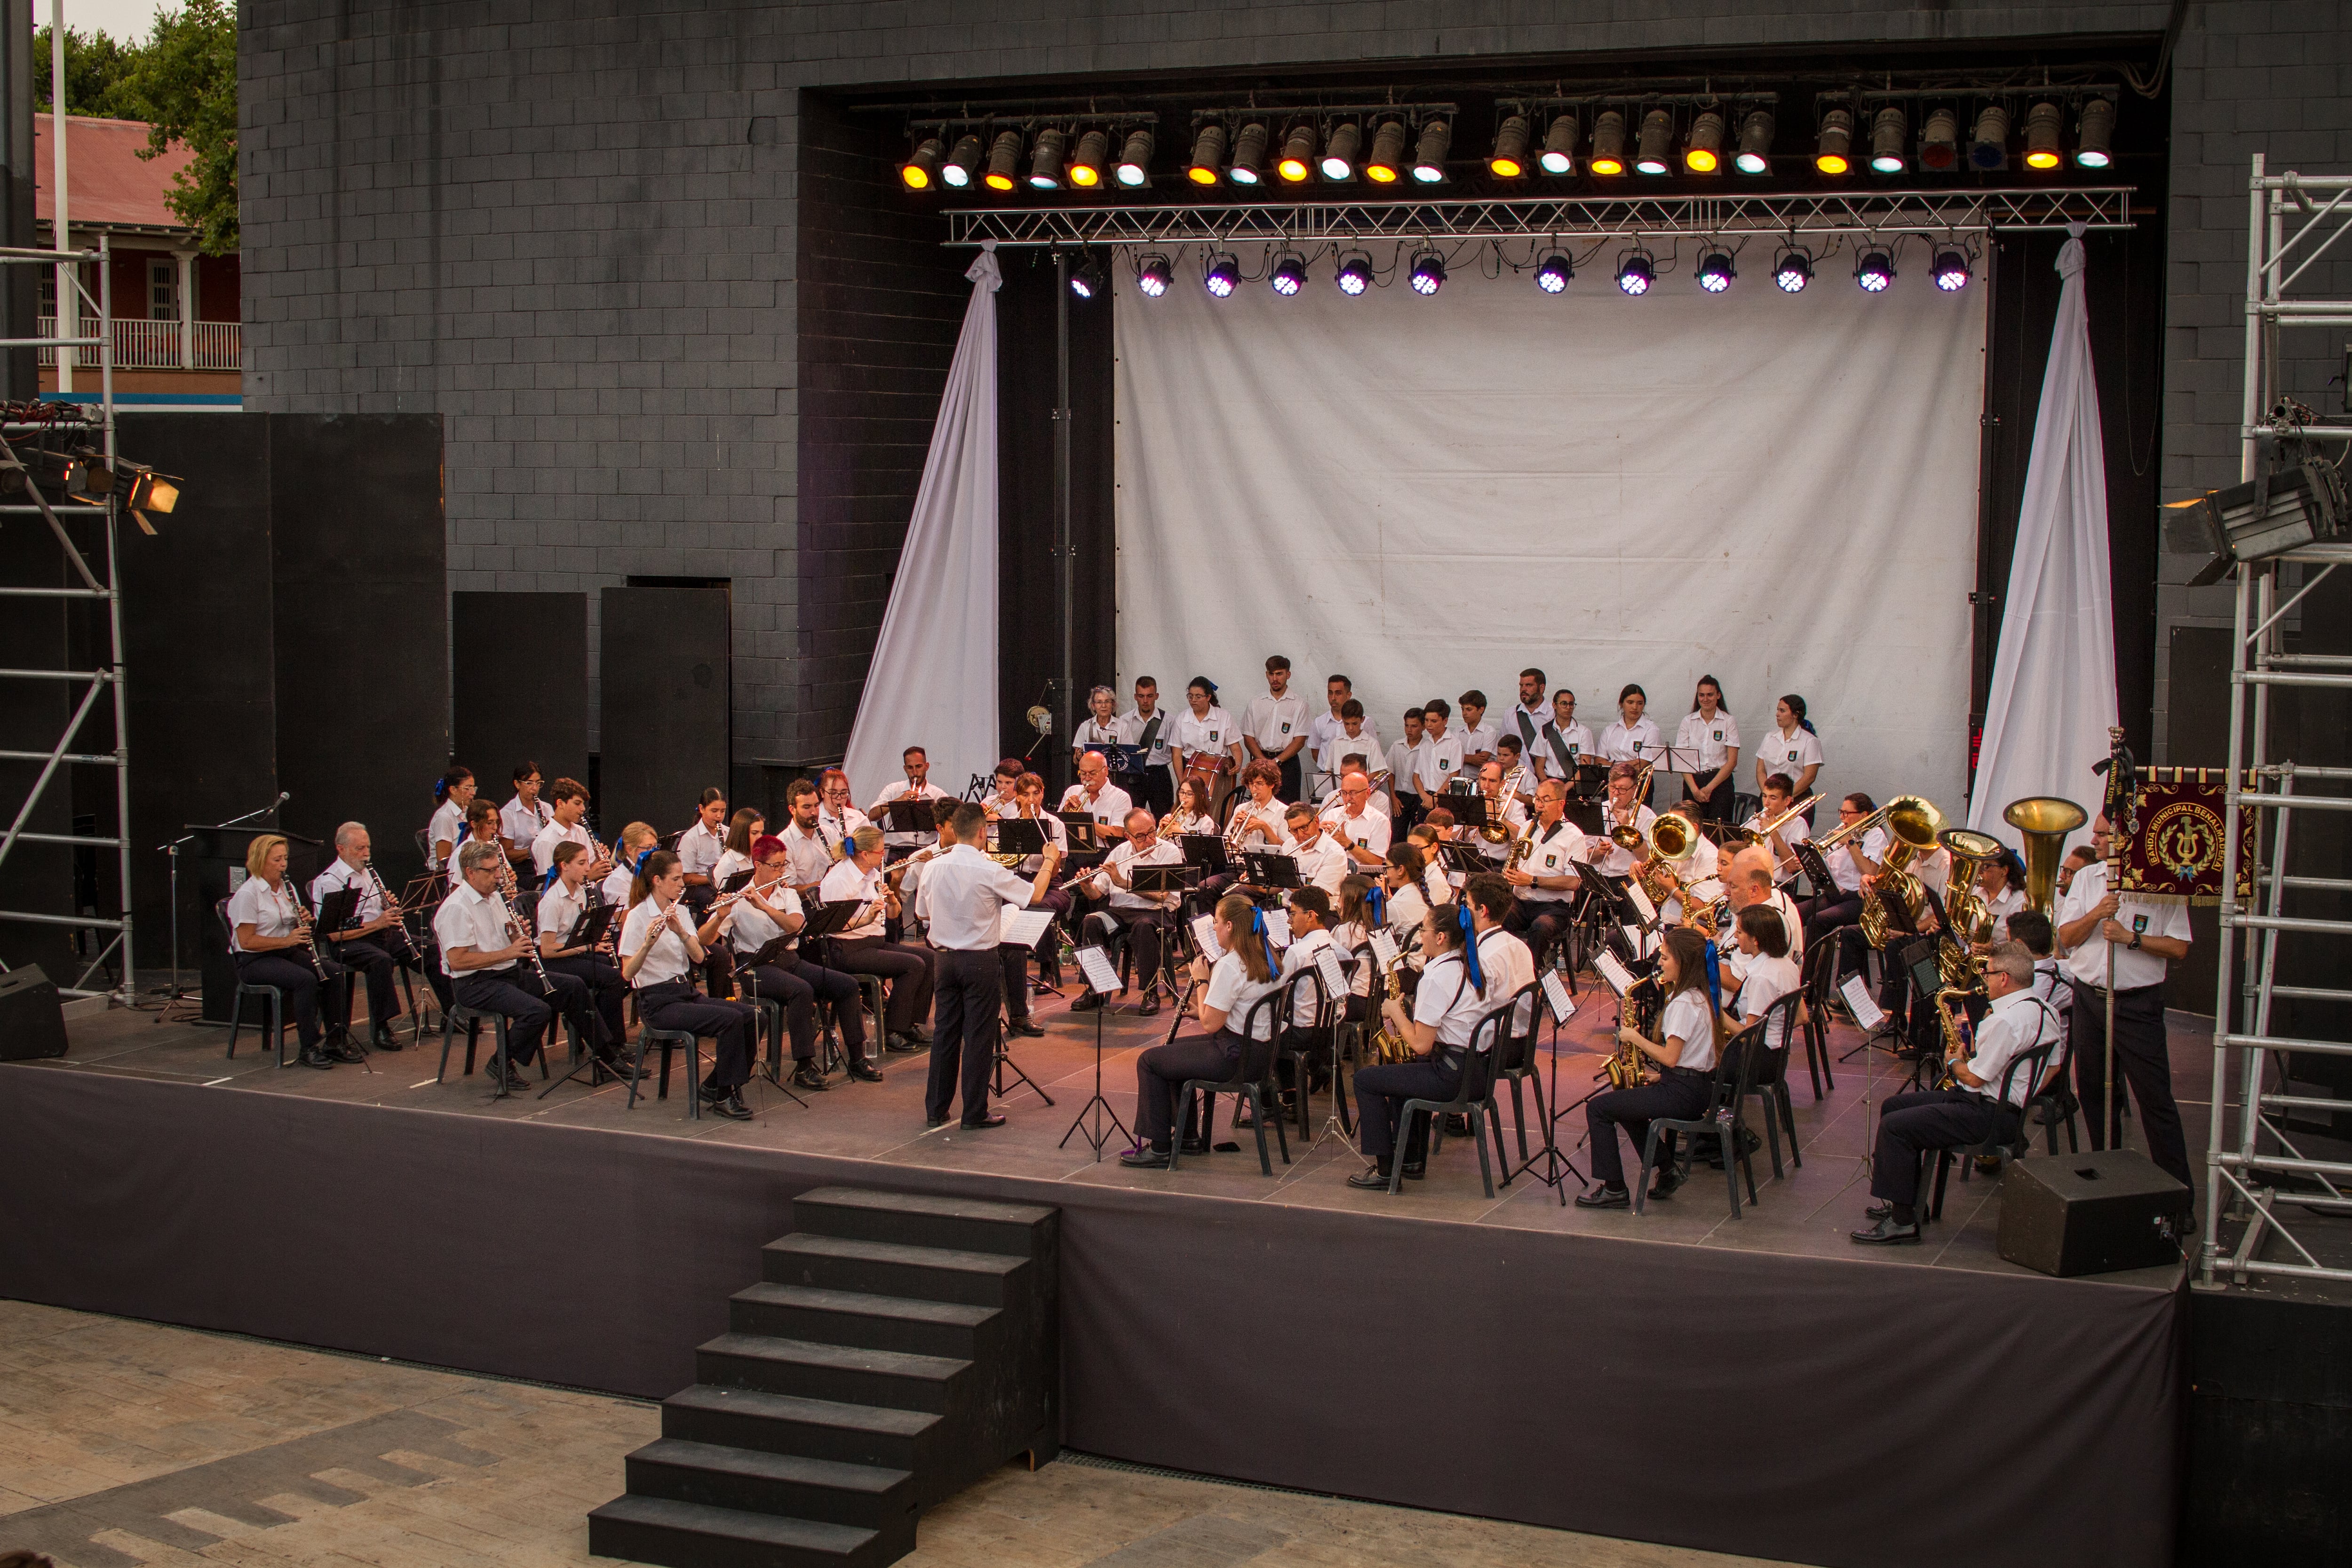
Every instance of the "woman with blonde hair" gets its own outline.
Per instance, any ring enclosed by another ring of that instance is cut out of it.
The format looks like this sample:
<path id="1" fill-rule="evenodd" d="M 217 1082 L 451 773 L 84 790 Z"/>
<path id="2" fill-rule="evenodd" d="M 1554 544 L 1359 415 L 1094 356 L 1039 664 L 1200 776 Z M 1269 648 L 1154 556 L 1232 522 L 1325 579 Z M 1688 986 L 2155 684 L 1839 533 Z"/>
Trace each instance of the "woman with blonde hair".
<path id="1" fill-rule="evenodd" d="M 314 948 L 310 915 L 287 873 L 289 853 L 288 839 L 278 834 L 261 834 L 249 840 L 246 861 L 247 877 L 226 902 L 231 950 L 240 983 L 276 987 L 284 996 L 297 1025 L 301 1066 L 323 1069 L 340 1063 L 359 1063 L 362 1056 L 343 1036 L 345 971 Z M 334 1024 L 331 1040 L 321 1034 L 320 1005 Z"/>

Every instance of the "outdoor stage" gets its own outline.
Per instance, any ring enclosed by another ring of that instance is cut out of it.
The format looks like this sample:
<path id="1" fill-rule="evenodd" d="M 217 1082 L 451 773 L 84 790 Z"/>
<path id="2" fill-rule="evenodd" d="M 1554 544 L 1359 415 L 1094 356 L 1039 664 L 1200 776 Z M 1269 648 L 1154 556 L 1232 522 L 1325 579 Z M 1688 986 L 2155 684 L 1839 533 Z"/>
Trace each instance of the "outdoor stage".
<path id="1" fill-rule="evenodd" d="M 0 1292 L 37 1300 L 637 1395 L 660 1396 L 692 1381 L 692 1346 L 723 1331 L 727 1296 L 758 1277 L 758 1247 L 786 1230 L 793 1194 L 830 1184 L 1017 1199 L 1062 1208 L 1065 1444 L 1128 1460 L 1315 1490 L 1820 1564 L 2168 1563 L 2180 1454 L 2183 1298 L 2178 1268 L 2056 1281 L 2007 1265 L 1993 1251 L 1997 1183 L 1957 1181 L 1921 1247 L 1866 1252 L 1845 1240 L 1864 1203 L 1863 1064 L 1884 1097 L 1903 1076 L 1890 1058 L 1856 1056 L 1821 1104 L 1791 1064 L 1803 1166 L 1777 1181 L 1759 1151 L 1759 1204 L 1730 1221 L 1720 1174 L 1707 1170 L 1645 1215 L 1578 1211 L 1525 1175 L 1486 1200 L 1471 1150 L 1456 1140 L 1396 1199 L 1344 1185 L 1359 1159 L 1335 1137 L 1264 1178 L 1251 1141 L 1168 1172 L 1129 1172 L 1063 1134 L 1093 1086 L 1093 1022 L 1045 999 L 1046 1038 L 1019 1041 L 1013 1056 L 1057 1103 L 1018 1090 L 1000 1131 L 921 1130 L 922 1056 L 889 1058 L 884 1084 L 842 1082 L 803 1109 L 760 1086 L 753 1122 L 688 1121 L 680 1098 L 626 1108 L 617 1087 L 491 1100 L 479 1078 L 434 1084 L 437 1044 L 325 1072 L 277 1068 L 246 1040 L 224 1061 L 225 1033 L 121 1011 L 73 1023 L 70 1057 L 0 1072 L 0 1138 L 14 1158 L 0 1235 Z M 1571 1099 L 1588 1089 L 1612 1008 L 1588 994 L 1560 1043 L 1559 1087 Z M 1135 1054 L 1168 1026 L 1119 1013 L 1107 1027 L 1105 1093 L 1128 1119 Z M 2208 1047 L 2176 1016 L 2176 1082 L 2196 1086 Z M 2203 1107 L 2183 1107 L 2200 1142 Z"/>

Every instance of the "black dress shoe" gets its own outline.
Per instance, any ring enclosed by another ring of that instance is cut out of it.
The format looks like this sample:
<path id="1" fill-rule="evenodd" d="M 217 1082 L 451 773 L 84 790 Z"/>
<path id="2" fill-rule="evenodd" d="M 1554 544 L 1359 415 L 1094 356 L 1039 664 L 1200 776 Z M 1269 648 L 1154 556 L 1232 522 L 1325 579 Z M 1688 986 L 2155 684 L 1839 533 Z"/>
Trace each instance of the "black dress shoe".
<path id="1" fill-rule="evenodd" d="M 1007 1033 L 1013 1036 L 1030 1037 L 1042 1037 L 1046 1031 L 1026 1017 L 1010 1022 L 1007 1026 Z"/>
<path id="2" fill-rule="evenodd" d="M 1171 1163 L 1170 1151 L 1136 1145 L 1119 1155 L 1119 1162 L 1123 1166 L 1140 1169 L 1166 1169 Z"/>
<path id="3" fill-rule="evenodd" d="M 884 1045 L 885 1051 L 893 1054 L 910 1054 L 925 1049 L 924 1046 L 917 1041 L 908 1033 L 887 1037 Z"/>
<path id="4" fill-rule="evenodd" d="M 977 1120 L 966 1116 L 960 1124 L 966 1130 L 981 1130 L 1000 1127 L 1005 1124 L 1007 1118 L 1002 1110 L 989 1110 Z"/>
<path id="5" fill-rule="evenodd" d="M 731 1089 L 721 1099 L 708 1107 L 713 1114 L 729 1120 L 748 1121 L 753 1119 L 753 1113 L 741 1099 L 739 1090 Z"/>
<path id="6" fill-rule="evenodd" d="M 1670 1199 L 1684 1183 L 1685 1178 L 1674 1166 L 1662 1166 L 1655 1170 L 1654 1183 L 1647 1195 L 1653 1199 Z"/>
<path id="7" fill-rule="evenodd" d="M 397 1052 L 404 1048 L 388 1025 L 377 1025 L 372 1031 L 370 1044 L 372 1049 L 381 1052 Z"/>
<path id="8" fill-rule="evenodd" d="M 1350 1187 L 1368 1190 L 1386 1190 L 1391 1184 L 1391 1174 L 1389 1171 L 1376 1164 L 1355 1173 L 1346 1179 Z"/>
<path id="9" fill-rule="evenodd" d="M 1406 1180 L 1422 1180 L 1425 1178 L 1426 1167 L 1426 1161 L 1415 1161 L 1406 1163 L 1403 1167 L 1403 1175 Z"/>
<path id="10" fill-rule="evenodd" d="M 1857 1230 L 1850 1233 L 1850 1239 L 1858 1245 L 1877 1246 L 1916 1244 L 1922 1239 L 1918 1224 L 1899 1225 L 1889 1215 L 1866 1230 Z"/>
<path id="11" fill-rule="evenodd" d="M 520 1070 L 509 1063 L 505 1069 L 504 1088 L 509 1092 L 519 1092 L 528 1088 L 528 1081 Z M 499 1068 L 494 1061 L 488 1069 L 488 1075 L 495 1089 L 499 1080 Z"/>
<path id="12" fill-rule="evenodd" d="M 931 1040 L 931 1034 L 928 1027 L 920 1025 L 911 1026 L 906 1031 L 905 1037 L 918 1047 L 928 1046 Z"/>
<path id="13" fill-rule="evenodd" d="M 1576 1206 L 1590 1209 L 1622 1209 L 1631 1207 L 1631 1194 L 1625 1188 L 1612 1188 L 1601 1184 L 1597 1184 L 1575 1199 Z"/>
<path id="14" fill-rule="evenodd" d="M 336 1065 L 335 1059 L 321 1048 L 316 1046 L 301 1047 L 297 1059 L 299 1065 L 308 1068 L 321 1069 L 331 1068 Z"/>
<path id="15" fill-rule="evenodd" d="M 793 1087 L 819 1092 L 824 1091 L 828 1087 L 825 1078 L 813 1062 L 803 1062 L 793 1071 L 789 1081 Z"/>
<path id="16" fill-rule="evenodd" d="M 637 1068 L 626 1058 L 615 1055 L 598 1058 L 599 1066 L 604 1072 L 625 1084 L 641 1080 L 646 1076 L 643 1069 Z"/>
<path id="17" fill-rule="evenodd" d="M 1105 999 L 1102 994 L 1090 989 L 1088 992 L 1074 1000 L 1069 1006 L 1072 1012 L 1080 1011 L 1099 1010 L 1104 1005 Z"/>
<path id="18" fill-rule="evenodd" d="M 324 1048 L 325 1054 L 335 1062 L 352 1065 L 359 1064 L 364 1060 L 364 1054 L 346 1038 L 339 1038 Z"/>
<path id="19" fill-rule="evenodd" d="M 849 1078 L 862 1081 L 874 1082 L 883 1081 L 885 1074 L 865 1060 L 856 1060 L 850 1063 L 846 1070 Z"/>
<path id="20" fill-rule="evenodd" d="M 1183 1140 L 1181 1146 L 1182 1153 L 1187 1156 L 1203 1156 L 1210 1152 L 1209 1144 L 1204 1138 L 1188 1138 Z"/>
<path id="21" fill-rule="evenodd" d="M 1892 1215 L 1892 1204 L 1887 1202 L 1876 1202 L 1867 1206 L 1865 1210 L 1865 1217 L 1874 1221 L 1885 1220 Z"/>
<path id="22" fill-rule="evenodd" d="M 944 1117 L 933 1118 L 927 1116 L 925 1120 L 926 1131 L 935 1130 L 948 1125 L 949 1119 Z"/>
<path id="23" fill-rule="evenodd" d="M 1472 1135 L 1472 1121 L 1466 1114 L 1454 1113 L 1444 1117 L 1444 1131 L 1448 1136 L 1460 1137 L 1468 1137 Z"/>
<path id="24" fill-rule="evenodd" d="M 1144 997 L 1138 1010 L 1139 1016 L 1153 1016 L 1160 1010 L 1161 1001 L 1156 991 Z"/>

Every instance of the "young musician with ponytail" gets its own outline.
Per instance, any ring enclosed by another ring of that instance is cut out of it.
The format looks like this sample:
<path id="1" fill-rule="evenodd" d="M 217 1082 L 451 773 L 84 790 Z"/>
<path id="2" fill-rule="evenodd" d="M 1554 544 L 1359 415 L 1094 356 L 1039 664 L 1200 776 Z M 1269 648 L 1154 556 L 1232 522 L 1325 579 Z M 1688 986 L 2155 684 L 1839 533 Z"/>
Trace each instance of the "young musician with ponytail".
<path id="1" fill-rule="evenodd" d="M 1270 1048 L 1276 1026 L 1275 1008 L 1250 1016 L 1253 1005 L 1281 984 L 1262 912 L 1244 895 L 1234 894 L 1220 900 L 1213 915 L 1216 941 L 1223 951 L 1213 965 L 1197 958 L 1191 967 L 1192 983 L 1200 989 L 1195 1010 L 1205 1035 L 1201 1037 L 1167 1043 L 1143 1051 L 1137 1061 L 1136 1145 L 1120 1157 L 1122 1164 L 1140 1168 L 1165 1168 L 1170 1163 L 1176 1103 L 1185 1080 L 1230 1078 L 1249 1043 L 1239 1031 L 1247 1024 L 1257 1041 Z M 1186 1152 L 1196 1152 L 1206 1141 L 1187 1129 Z"/>
<path id="2" fill-rule="evenodd" d="M 1618 1136 L 1621 1125 L 1639 1152 L 1653 1120 L 1696 1118 L 1709 1103 L 1717 1053 L 1727 1033 L 1717 997 L 1712 948 L 1696 930 L 1676 926 L 1666 931 L 1659 958 L 1658 982 L 1667 994 L 1654 1041 L 1627 1025 L 1619 1028 L 1616 1040 L 1653 1059 L 1661 1070 L 1657 1079 L 1646 1085 L 1594 1095 L 1586 1104 L 1594 1184 L 1576 1200 L 1580 1208 L 1622 1208 L 1630 1205 Z M 1661 1139 L 1652 1198 L 1668 1197 L 1680 1182 L 1669 1166 L 1675 1141 L 1670 1133 Z"/>
<path id="3" fill-rule="evenodd" d="M 623 975 L 636 990 L 640 1020 L 646 1026 L 711 1037 L 716 1045 L 712 1070 L 697 1090 L 714 1114 L 731 1120 L 750 1120 L 752 1114 L 739 1092 L 750 1075 L 758 1014 L 748 1004 L 706 1000 L 695 989 L 692 970 L 708 957 L 688 915 L 680 910 L 688 877 L 677 853 L 656 849 L 644 858 L 633 884 L 631 907 L 619 940 Z"/>
<path id="4" fill-rule="evenodd" d="M 428 870 L 441 870 L 467 837 L 467 810 L 473 801 L 477 787 L 474 774 L 467 768 L 454 765 L 436 782 L 434 792 L 436 806 L 426 831 Z"/>
<path id="5" fill-rule="evenodd" d="M 1439 905 L 1425 911 L 1418 935 L 1424 968 L 1409 1012 L 1403 999 L 1391 995 L 1382 1007 L 1389 1027 L 1423 1055 L 1417 1060 L 1360 1068 L 1355 1075 L 1362 1152 L 1370 1164 L 1348 1179 L 1349 1186 L 1370 1189 L 1389 1187 L 1403 1103 L 1410 1099 L 1450 1100 L 1460 1088 L 1468 1046 L 1479 1020 L 1490 1008 L 1485 998 L 1489 984 L 1473 936 L 1475 920 L 1468 903 Z M 1403 1131 L 1403 1175 L 1417 1180 L 1424 1172 L 1428 1117 L 1423 1112 Z"/>
<path id="6" fill-rule="evenodd" d="M 1774 731 L 1767 734 L 1757 748 L 1755 773 L 1760 794 L 1773 774 L 1786 774 L 1791 783 L 1790 798 L 1801 800 L 1811 793 L 1813 782 L 1823 763 L 1824 755 L 1817 733 L 1807 717 L 1807 705 L 1804 697 L 1793 693 L 1782 696 L 1776 706 Z"/>
<path id="7" fill-rule="evenodd" d="M 579 982 L 587 990 L 602 1028 L 593 1047 L 608 1069 L 625 1078 L 631 1071 L 623 1056 L 625 1030 L 624 1002 L 627 987 L 615 963 L 586 946 L 564 946 L 565 940 L 588 909 L 587 874 L 592 864 L 587 849 L 569 840 L 553 845 L 551 878 L 537 902 L 534 927 L 543 965 L 551 979 L 562 974 Z"/>

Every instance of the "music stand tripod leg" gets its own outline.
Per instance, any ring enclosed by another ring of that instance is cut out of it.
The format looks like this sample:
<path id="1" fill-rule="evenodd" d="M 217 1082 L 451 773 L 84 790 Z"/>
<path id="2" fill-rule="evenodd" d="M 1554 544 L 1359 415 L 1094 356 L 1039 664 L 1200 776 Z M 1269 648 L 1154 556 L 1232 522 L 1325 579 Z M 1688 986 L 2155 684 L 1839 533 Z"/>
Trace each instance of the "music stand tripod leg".
<path id="1" fill-rule="evenodd" d="M 1093 1095 L 1070 1125 L 1056 1148 L 1066 1147 L 1070 1136 L 1079 1132 L 1090 1115 L 1094 1118 L 1094 1126 L 1084 1131 L 1093 1151 L 1095 1159 L 1099 1163 L 1103 1148 L 1113 1135 L 1102 1128 L 1102 1118 L 1108 1114 L 1112 1127 L 1131 1142 L 1136 1142 L 1102 1092 L 1103 1013 L 1108 1011 L 1108 997 L 1104 1005 L 1096 1009 L 1095 1076 Z"/>

